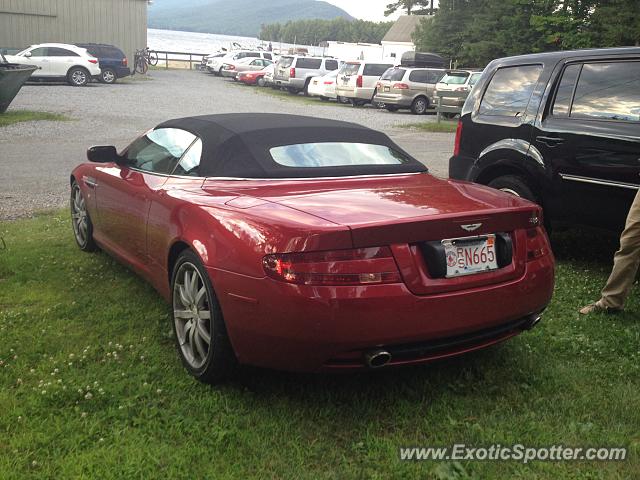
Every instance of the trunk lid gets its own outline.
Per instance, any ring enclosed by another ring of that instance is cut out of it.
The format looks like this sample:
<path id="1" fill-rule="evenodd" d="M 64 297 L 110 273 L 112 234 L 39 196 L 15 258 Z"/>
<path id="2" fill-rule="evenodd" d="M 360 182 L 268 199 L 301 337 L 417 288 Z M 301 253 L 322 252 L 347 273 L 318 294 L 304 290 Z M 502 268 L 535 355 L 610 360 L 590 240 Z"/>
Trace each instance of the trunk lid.
<path id="1" fill-rule="evenodd" d="M 236 193 L 279 204 L 350 229 L 353 247 L 391 246 L 395 258 L 404 280 L 410 290 L 417 295 L 438 293 L 511 280 L 523 274 L 526 262 L 526 230 L 532 227 L 532 217 L 540 216 L 540 208 L 532 203 L 490 188 L 466 182 L 439 179 L 429 174 L 409 174 L 361 178 L 323 179 L 293 181 L 257 181 L 245 182 L 243 187 L 234 189 Z M 427 242 L 495 234 L 507 234 L 513 244 L 512 264 L 489 272 L 454 278 L 432 278 L 421 246 Z"/>

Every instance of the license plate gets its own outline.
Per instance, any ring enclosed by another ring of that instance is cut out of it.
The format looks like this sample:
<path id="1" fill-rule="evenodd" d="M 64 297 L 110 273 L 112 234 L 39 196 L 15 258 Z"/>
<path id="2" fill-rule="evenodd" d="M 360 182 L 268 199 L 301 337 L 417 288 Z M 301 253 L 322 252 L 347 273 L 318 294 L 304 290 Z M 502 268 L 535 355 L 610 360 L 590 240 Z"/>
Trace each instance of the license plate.
<path id="1" fill-rule="evenodd" d="M 490 271 L 498 268 L 495 243 L 496 239 L 495 235 L 488 235 L 484 236 L 441 240 L 445 250 L 445 255 L 447 266 L 447 278 L 462 276 Z"/>
<path id="2" fill-rule="evenodd" d="M 388 92 L 390 91 L 390 87 L 389 86 L 385 86 L 384 88 L 384 92 Z"/>

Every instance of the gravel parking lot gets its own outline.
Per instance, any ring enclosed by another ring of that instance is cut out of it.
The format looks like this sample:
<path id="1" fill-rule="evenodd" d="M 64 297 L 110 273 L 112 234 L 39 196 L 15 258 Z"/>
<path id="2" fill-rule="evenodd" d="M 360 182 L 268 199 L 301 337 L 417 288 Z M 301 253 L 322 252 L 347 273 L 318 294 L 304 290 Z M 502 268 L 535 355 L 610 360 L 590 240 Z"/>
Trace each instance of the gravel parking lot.
<path id="1" fill-rule="evenodd" d="M 448 160 L 453 144 L 453 134 L 420 132 L 399 127 L 404 124 L 436 120 L 432 114 L 420 117 L 401 112 L 391 113 L 370 108 L 353 108 L 332 103 L 300 101 L 278 98 L 250 87 L 233 84 L 227 80 L 195 71 L 152 71 L 148 80 L 138 78 L 110 86 L 95 83 L 85 88 L 75 88 L 62 84 L 37 84 L 25 86 L 10 109 L 24 109 L 65 114 L 73 120 L 66 122 L 32 122 L 17 124 L 0 129 L 0 219 L 8 219 L 31 214 L 38 210 L 64 206 L 68 192 L 68 175 L 73 167 L 84 160 L 87 146 L 102 144 L 114 144 L 121 148 L 139 134 L 167 118 L 216 113 L 245 112 L 272 112 L 298 114 L 350 121 L 387 132 L 399 144 L 427 165 L 435 175 L 446 176 Z"/>

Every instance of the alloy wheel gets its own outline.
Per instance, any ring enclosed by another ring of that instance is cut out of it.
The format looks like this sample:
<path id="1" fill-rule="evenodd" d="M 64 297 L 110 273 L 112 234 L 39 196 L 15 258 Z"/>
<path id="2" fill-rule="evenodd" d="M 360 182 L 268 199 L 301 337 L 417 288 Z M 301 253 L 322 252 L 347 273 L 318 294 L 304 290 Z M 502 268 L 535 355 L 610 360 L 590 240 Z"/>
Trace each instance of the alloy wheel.
<path id="1" fill-rule="evenodd" d="M 87 76 L 85 72 L 81 70 L 77 69 L 79 70 L 74 70 L 71 75 L 72 82 L 76 85 L 81 86 L 79 85 L 84 85 L 87 81 Z"/>
<path id="2" fill-rule="evenodd" d="M 71 211 L 73 228 L 77 243 L 81 246 L 87 245 L 89 228 L 88 221 L 88 216 L 86 208 L 86 204 L 79 187 L 75 184 L 71 201 Z"/>
<path id="3" fill-rule="evenodd" d="M 102 74 L 102 78 L 104 82 L 110 84 L 110 83 L 114 83 L 116 79 L 116 77 L 113 71 L 109 70 L 105 70 Z"/>
<path id="4" fill-rule="evenodd" d="M 211 303 L 206 286 L 196 266 L 190 262 L 184 262 L 180 266 L 175 278 L 173 293 L 173 310 L 176 335 L 184 358 L 190 367 L 197 370 L 204 366 L 210 353 L 212 338 Z"/>

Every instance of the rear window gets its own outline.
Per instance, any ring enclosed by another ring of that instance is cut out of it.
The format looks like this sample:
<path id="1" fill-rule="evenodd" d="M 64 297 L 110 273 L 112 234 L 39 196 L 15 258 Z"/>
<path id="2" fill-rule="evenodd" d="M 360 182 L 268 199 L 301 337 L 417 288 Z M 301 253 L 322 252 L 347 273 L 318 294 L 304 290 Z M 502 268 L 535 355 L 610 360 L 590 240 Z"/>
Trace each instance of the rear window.
<path id="1" fill-rule="evenodd" d="M 398 81 L 402 80 L 406 72 L 406 69 L 398 68 L 390 68 L 381 76 L 380 80 Z"/>
<path id="2" fill-rule="evenodd" d="M 516 117 L 522 115 L 525 111 L 534 88 L 542 70 L 542 65 L 527 65 L 525 66 L 507 67 L 498 69 L 491 80 L 488 86 L 480 105 L 479 113 L 484 115 L 507 116 Z"/>
<path id="3" fill-rule="evenodd" d="M 366 63 L 363 72 L 363 76 L 370 76 L 379 77 L 385 73 L 385 71 L 392 67 L 394 65 L 386 64 L 376 64 Z"/>
<path id="4" fill-rule="evenodd" d="M 322 63 L 322 59 L 307 58 L 301 57 L 297 59 L 296 68 L 305 69 L 320 69 Z"/>
<path id="5" fill-rule="evenodd" d="M 274 147 L 270 149 L 270 153 L 275 162 L 282 166 L 300 168 L 316 168 L 350 166 L 381 165 L 399 165 L 413 163 L 411 159 L 386 146 L 372 144 L 337 142 L 327 142 L 325 143 L 308 143 Z"/>
<path id="6" fill-rule="evenodd" d="M 472 74 L 470 79 L 469 80 L 469 85 L 471 86 L 475 85 L 482 75 L 482 73 L 475 73 L 473 74 Z"/>
<path id="7" fill-rule="evenodd" d="M 575 84 L 582 65 L 580 64 L 574 64 L 566 67 L 563 73 L 560 83 L 556 92 L 552 114 L 555 116 L 559 116 L 564 117 L 568 116 L 573 95 Z"/>
<path id="8" fill-rule="evenodd" d="M 272 58 L 273 58 L 271 53 L 265 53 L 264 52 L 263 57 L 267 59 L 272 60 Z"/>
<path id="9" fill-rule="evenodd" d="M 291 66 L 293 62 L 294 58 L 295 57 L 281 57 L 281 58 L 278 63 L 281 66 L 286 68 Z"/>
<path id="10" fill-rule="evenodd" d="M 342 69 L 342 73 L 345 75 L 357 75 L 360 68 L 360 64 L 358 63 L 345 63 Z"/>
<path id="11" fill-rule="evenodd" d="M 337 70 L 339 65 L 337 60 L 326 60 L 325 63 L 325 69 L 328 71 L 333 71 Z"/>
<path id="12" fill-rule="evenodd" d="M 446 73 L 440 82 L 448 84 L 452 84 L 454 85 L 458 84 L 460 85 L 465 84 L 470 74 L 467 72 L 449 72 L 451 73 Z"/>
<path id="13" fill-rule="evenodd" d="M 612 62 L 610 63 L 588 63 L 583 65 L 578 81 L 570 113 L 571 118 L 616 120 L 640 122 L 640 62 Z"/>

